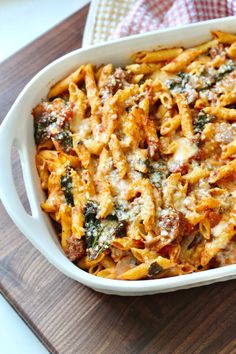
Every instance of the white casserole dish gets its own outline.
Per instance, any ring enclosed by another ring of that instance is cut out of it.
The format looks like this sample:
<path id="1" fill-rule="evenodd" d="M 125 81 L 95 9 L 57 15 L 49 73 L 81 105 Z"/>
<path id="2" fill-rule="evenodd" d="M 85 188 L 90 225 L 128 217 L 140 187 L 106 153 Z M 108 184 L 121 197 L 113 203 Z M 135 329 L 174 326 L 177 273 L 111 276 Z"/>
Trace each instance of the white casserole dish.
<path id="1" fill-rule="evenodd" d="M 236 32 L 236 17 L 227 18 L 199 23 L 173 29 L 169 29 L 126 38 L 85 49 L 76 50 L 62 57 L 50 64 L 38 73 L 27 85 L 20 94 L 10 110 L 0 128 L 0 159 L 1 163 L 0 186 L 0 197 L 7 211 L 17 226 L 31 242 L 55 267 L 68 276 L 93 289 L 103 293 L 121 295 L 144 295 L 177 290 L 204 285 L 236 278 L 236 264 L 192 274 L 156 280 L 128 281 L 104 279 L 89 274 L 77 267 L 67 259 L 62 250 L 48 216 L 43 213 L 40 208 L 40 203 L 45 198 L 41 188 L 35 165 L 35 147 L 33 135 L 33 120 L 31 114 L 32 109 L 41 99 L 46 97 L 48 90 L 51 85 L 71 72 L 81 64 L 91 62 L 95 64 L 110 63 L 117 65 L 123 65 L 134 51 L 145 49 L 152 49 L 158 46 L 172 47 L 177 46 L 194 46 L 210 39 L 210 30 L 220 30 L 232 32 Z M 27 214 L 19 199 L 14 182 L 11 163 L 11 150 L 14 143 L 19 151 L 25 185 L 33 216 Z"/>

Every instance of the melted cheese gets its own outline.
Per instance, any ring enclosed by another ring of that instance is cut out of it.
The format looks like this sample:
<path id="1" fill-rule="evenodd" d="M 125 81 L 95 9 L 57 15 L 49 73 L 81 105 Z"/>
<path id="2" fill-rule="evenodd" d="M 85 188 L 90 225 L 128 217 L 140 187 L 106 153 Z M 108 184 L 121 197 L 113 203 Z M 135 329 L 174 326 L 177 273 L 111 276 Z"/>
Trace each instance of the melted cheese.
<path id="1" fill-rule="evenodd" d="M 82 139 L 84 138 L 84 139 L 88 138 L 89 134 L 90 136 L 91 130 L 91 124 L 90 119 L 83 119 L 80 124 L 79 127 L 79 134 Z"/>
<path id="2" fill-rule="evenodd" d="M 108 178 L 112 188 L 114 194 L 120 194 L 123 199 L 129 186 L 129 182 L 127 180 L 123 179 L 121 179 L 117 170 L 112 170 L 109 174 Z"/>
<path id="3" fill-rule="evenodd" d="M 188 139 L 184 137 L 181 137 L 175 141 L 176 147 L 175 152 L 173 156 L 169 161 L 168 163 L 168 167 L 170 168 L 173 166 L 179 166 L 187 162 L 191 157 L 195 155 L 198 150 L 197 146 Z"/>
<path id="4" fill-rule="evenodd" d="M 228 227 L 228 223 L 224 221 L 221 221 L 220 223 L 213 228 L 212 229 L 212 233 L 215 238 L 216 236 L 216 238 L 221 236 L 225 231 Z"/>

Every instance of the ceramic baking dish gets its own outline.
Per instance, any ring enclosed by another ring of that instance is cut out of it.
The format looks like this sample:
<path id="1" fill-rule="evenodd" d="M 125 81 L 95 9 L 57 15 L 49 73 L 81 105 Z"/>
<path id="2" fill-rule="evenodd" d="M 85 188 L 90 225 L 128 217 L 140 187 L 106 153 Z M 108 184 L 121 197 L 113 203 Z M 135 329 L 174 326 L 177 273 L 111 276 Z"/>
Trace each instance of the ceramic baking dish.
<path id="1" fill-rule="evenodd" d="M 204 285 L 236 278 L 236 264 L 192 274 L 168 278 L 153 280 L 125 281 L 100 278 L 85 272 L 77 267 L 67 259 L 61 248 L 48 216 L 43 213 L 40 208 L 40 202 L 44 199 L 35 165 L 35 147 L 33 135 L 33 120 L 31 114 L 31 110 L 41 99 L 46 97 L 49 87 L 75 69 L 81 64 L 91 62 L 95 64 L 110 63 L 117 65 L 127 64 L 128 59 L 133 52 L 143 49 L 152 49 L 161 46 L 167 47 L 180 46 L 188 47 L 199 44 L 210 39 L 210 30 L 220 30 L 232 32 L 236 32 L 236 17 L 230 17 L 186 26 L 173 29 L 164 30 L 131 37 L 84 49 L 76 50 L 62 57 L 50 64 L 38 73 L 27 85 L 20 94 L 10 110 L 0 128 L 0 159 L 1 163 L 0 184 L 0 197 L 7 211 L 17 226 L 37 249 L 57 268 L 66 275 L 93 289 L 107 294 L 128 295 L 145 295 L 171 291 Z M 13 143 L 17 147 L 20 157 L 26 190 L 30 204 L 32 215 L 27 213 L 21 203 L 16 190 L 12 172 L 11 153 Z"/>

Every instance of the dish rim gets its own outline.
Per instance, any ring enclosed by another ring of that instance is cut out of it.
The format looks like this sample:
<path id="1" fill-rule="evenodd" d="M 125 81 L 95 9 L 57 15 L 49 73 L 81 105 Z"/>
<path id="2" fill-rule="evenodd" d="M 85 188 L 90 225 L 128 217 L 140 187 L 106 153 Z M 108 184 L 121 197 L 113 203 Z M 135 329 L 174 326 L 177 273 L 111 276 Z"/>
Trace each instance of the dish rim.
<path id="1" fill-rule="evenodd" d="M 30 227 L 39 226 L 45 218 L 44 215 L 40 215 L 39 209 L 32 203 L 31 207 L 33 215 L 23 219 L 28 221 L 27 225 L 19 220 L 12 210 L 6 200 L 6 195 L 2 187 L 0 187 L 0 197 L 4 206 L 14 222 L 21 231 L 40 252 L 45 258 L 64 274 L 92 288 L 103 291 L 110 291 L 114 293 L 124 292 L 128 295 L 129 292 L 136 292 L 137 295 L 143 292 L 152 292 L 176 290 L 179 288 L 204 285 L 202 283 L 212 283 L 218 280 L 227 280 L 225 279 L 236 277 L 236 264 L 224 266 L 222 267 L 189 274 L 166 278 L 149 280 L 137 280 L 131 281 L 102 278 L 88 273 L 76 266 L 67 259 L 62 250 L 60 252 L 66 260 L 62 263 L 55 253 L 55 255 L 50 253 L 47 247 L 43 247 L 41 243 L 31 235 Z M 21 104 L 30 89 L 41 77 L 49 72 L 52 68 L 76 55 L 85 52 L 89 52 L 122 43 L 128 43 L 133 40 L 137 40 L 148 37 L 157 36 L 163 33 L 167 34 L 174 32 L 201 27 L 206 27 L 210 24 L 219 24 L 236 20 L 236 15 L 230 17 L 210 20 L 173 28 L 164 29 L 160 30 L 118 39 L 86 48 L 80 48 L 72 51 L 64 55 L 50 63 L 39 71 L 26 85 L 19 94 L 2 123 L 0 127 L 0 148 L 8 136 L 12 140 L 14 135 L 7 132 L 14 122 L 14 114 Z M 33 186 L 37 183 L 30 176 L 26 176 L 29 171 L 32 167 L 27 166 L 27 170 L 23 172 L 25 185 L 26 180 L 30 178 Z M 33 194 L 32 198 L 37 199 L 39 204 L 38 196 Z M 29 194 L 26 188 L 29 201 L 31 202 Z M 50 82 L 50 74 L 49 77 L 48 82 Z M 23 154 L 27 151 L 23 151 Z"/>

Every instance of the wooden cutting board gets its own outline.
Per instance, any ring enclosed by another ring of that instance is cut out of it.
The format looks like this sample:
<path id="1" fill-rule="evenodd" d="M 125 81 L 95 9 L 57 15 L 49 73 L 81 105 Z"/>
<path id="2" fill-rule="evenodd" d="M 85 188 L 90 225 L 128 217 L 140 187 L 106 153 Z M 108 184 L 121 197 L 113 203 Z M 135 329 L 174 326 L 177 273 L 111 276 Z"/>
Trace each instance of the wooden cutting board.
<path id="1" fill-rule="evenodd" d="M 0 284 L 3 294 L 51 352 L 60 354 L 79 353 L 121 353 L 236 353 L 236 282 L 232 281 L 178 292 L 142 297 L 127 297 L 109 296 L 97 293 L 64 276 L 45 260 L 43 256 L 37 251 L 17 229 L 0 204 L 0 228 L 1 232 L 0 247 Z M 88 7 L 87 6 L 4 62 L 0 64 L 0 119 L 2 120 L 20 91 L 36 72 L 53 60 L 62 55 L 81 46 L 81 43 Z M 20 176 L 20 168 L 16 155 L 13 156 L 13 167 L 19 192 L 27 208 L 23 185 Z"/>

